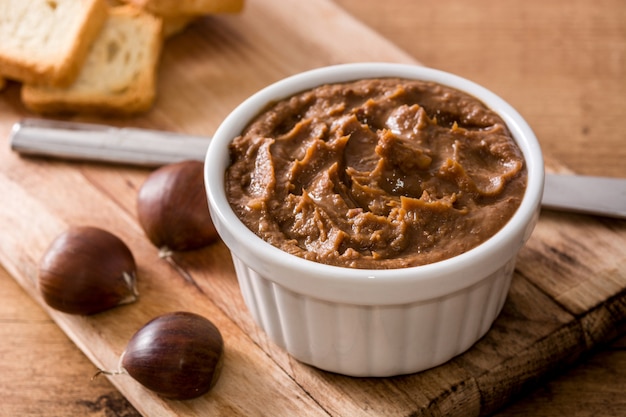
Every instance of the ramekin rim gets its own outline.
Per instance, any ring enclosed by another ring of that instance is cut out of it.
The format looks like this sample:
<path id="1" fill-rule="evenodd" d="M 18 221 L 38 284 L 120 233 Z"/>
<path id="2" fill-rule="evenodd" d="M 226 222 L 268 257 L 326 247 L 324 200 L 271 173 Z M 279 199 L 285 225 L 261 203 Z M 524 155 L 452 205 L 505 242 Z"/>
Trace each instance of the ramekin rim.
<path id="1" fill-rule="evenodd" d="M 257 268 L 264 269 L 264 265 L 280 265 L 282 273 L 271 274 L 268 278 L 294 289 L 305 286 L 310 289 L 319 284 L 359 283 L 366 286 L 378 287 L 406 283 L 428 285 L 434 280 L 440 288 L 438 292 L 443 293 L 455 291 L 471 286 L 497 269 L 502 262 L 489 266 L 490 257 L 507 244 L 511 237 L 520 236 L 537 211 L 543 191 L 543 158 L 539 144 L 531 128 L 518 112 L 504 100 L 489 90 L 465 78 L 440 70 L 417 65 L 380 62 L 362 62 L 323 67 L 296 74 L 276 82 L 260 90 L 245 100 L 230 113 L 219 126 L 210 142 L 205 161 L 205 182 L 211 210 L 219 230 L 226 227 L 241 240 L 253 245 L 255 254 L 259 259 Z M 322 264 L 291 255 L 269 244 L 245 226 L 230 207 L 223 187 L 228 145 L 258 113 L 270 103 L 319 85 L 376 77 L 398 77 L 437 82 L 467 92 L 483 102 L 503 118 L 524 154 L 528 171 L 527 189 L 521 204 L 507 224 L 487 241 L 464 253 L 436 263 L 408 268 L 388 269 L 356 269 Z M 305 283 L 292 277 L 300 271 L 306 271 L 307 276 L 318 281 Z M 450 278 L 452 272 L 462 273 L 463 279 Z M 520 247 L 524 242 L 512 243 Z M 247 265 L 251 259 L 242 259 Z M 230 247 L 233 242 L 224 242 Z"/>

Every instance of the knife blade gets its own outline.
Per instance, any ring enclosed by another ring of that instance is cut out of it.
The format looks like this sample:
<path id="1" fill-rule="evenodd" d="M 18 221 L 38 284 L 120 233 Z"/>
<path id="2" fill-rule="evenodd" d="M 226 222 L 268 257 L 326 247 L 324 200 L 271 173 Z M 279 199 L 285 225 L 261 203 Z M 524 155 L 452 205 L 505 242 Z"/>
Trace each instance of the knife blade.
<path id="1" fill-rule="evenodd" d="M 542 206 L 549 209 L 607 216 L 609 217 L 626 218 L 626 179 L 592 176 L 561 174 L 563 175 L 547 173 L 545 178 L 544 191 L 542 202 Z"/>
<path id="2" fill-rule="evenodd" d="M 203 160 L 211 138 L 155 130 L 132 128 L 123 128 L 94 124 L 59 121 L 43 119 L 25 119 L 14 124 L 10 136 L 10 145 L 13 150 L 21 154 L 80 160 L 155 167 L 188 159 Z M 574 175 L 548 174 L 546 176 L 542 206 L 549 209 L 621 218 L 626 218 L 626 179 Z"/>

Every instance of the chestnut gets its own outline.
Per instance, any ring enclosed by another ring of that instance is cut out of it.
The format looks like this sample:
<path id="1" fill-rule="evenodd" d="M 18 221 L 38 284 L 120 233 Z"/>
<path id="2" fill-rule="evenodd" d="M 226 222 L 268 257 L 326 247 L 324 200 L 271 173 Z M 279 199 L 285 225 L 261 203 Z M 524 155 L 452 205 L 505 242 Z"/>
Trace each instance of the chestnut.
<path id="1" fill-rule="evenodd" d="M 219 330 L 209 319 L 194 313 L 180 311 L 166 314 L 156 317 L 143 326 L 130 340 L 121 358 L 121 369 L 147 388 L 166 398 L 180 400 L 195 398 L 204 394 L 212 388 L 219 378 L 223 360 L 224 341 Z"/>
<path id="2" fill-rule="evenodd" d="M 136 265 L 131 251 L 121 239 L 109 232 L 99 228 L 88 226 L 76 226 L 71 228 L 57 237 L 46 251 L 39 264 L 38 277 L 38 287 L 45 301 L 50 307 L 66 313 L 87 315 L 101 312 L 122 304 L 134 302 L 138 296 L 136 288 Z"/>
<path id="3" fill-rule="evenodd" d="M 217 240 L 218 236 L 210 215 L 208 205 L 203 176 L 203 163 L 195 160 L 186 160 L 180 162 L 169 164 L 159 168 L 151 173 L 139 189 L 137 200 L 137 213 L 139 222 L 151 242 L 166 255 L 171 251 L 184 251 L 198 249 L 208 245 Z"/>

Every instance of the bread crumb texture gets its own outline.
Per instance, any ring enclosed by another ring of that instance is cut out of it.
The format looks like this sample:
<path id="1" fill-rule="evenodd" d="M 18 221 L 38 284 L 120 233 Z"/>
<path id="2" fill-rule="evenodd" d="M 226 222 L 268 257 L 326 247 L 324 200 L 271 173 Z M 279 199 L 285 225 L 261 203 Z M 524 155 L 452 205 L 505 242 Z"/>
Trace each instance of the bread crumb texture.
<path id="1" fill-rule="evenodd" d="M 110 15 L 99 36 L 93 44 L 88 54 L 83 67 L 74 83 L 67 88 L 25 85 L 22 90 L 22 98 L 26 106 L 33 110 L 43 113 L 78 112 L 123 113 L 134 113 L 148 110 L 153 104 L 156 94 L 156 75 L 161 47 L 161 19 L 130 6 L 111 8 Z"/>
<path id="2" fill-rule="evenodd" d="M 45 114 L 78 113 L 97 113 L 119 115 L 128 115 L 147 111 L 152 107 L 156 98 L 156 79 L 164 37 L 179 33 L 200 16 L 219 13 L 236 13 L 242 10 L 245 0 L 0 0 L 0 90 L 6 77 L 22 83 L 21 98 L 26 107 L 35 112 Z"/>
<path id="3" fill-rule="evenodd" d="M 104 0 L 1 0 L 0 5 L 0 74 L 23 82 L 54 84 L 52 85 L 68 84 L 74 79 L 83 61 L 90 44 L 99 32 L 106 18 L 107 5 Z"/>

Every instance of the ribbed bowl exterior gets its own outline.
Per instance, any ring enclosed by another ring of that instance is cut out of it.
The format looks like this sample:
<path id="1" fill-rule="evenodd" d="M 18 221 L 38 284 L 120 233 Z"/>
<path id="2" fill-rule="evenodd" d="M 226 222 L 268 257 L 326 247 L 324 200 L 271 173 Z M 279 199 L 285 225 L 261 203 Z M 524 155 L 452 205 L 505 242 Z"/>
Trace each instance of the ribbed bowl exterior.
<path id="1" fill-rule="evenodd" d="M 238 106 L 222 123 L 215 133 L 207 151 L 204 176 L 211 215 L 220 236 L 231 252 L 244 300 L 253 317 L 269 338 L 299 360 L 325 370 L 352 376 L 390 376 L 417 372 L 439 365 L 466 351 L 487 332 L 501 310 L 508 292 L 518 251 L 528 239 L 537 221 L 543 189 L 544 165 L 539 143 L 530 127 L 510 105 L 483 87 L 455 75 L 418 66 L 386 63 L 355 63 L 316 69 L 286 78 L 254 94 Z M 379 270 L 362 270 L 318 264 L 286 253 L 264 241 L 245 226 L 230 207 L 225 190 L 225 172 L 230 162 L 229 144 L 268 103 L 321 84 L 367 78 L 389 76 L 434 81 L 462 90 L 477 97 L 502 116 L 524 154 L 528 171 L 527 189 L 521 205 L 508 223 L 490 239 L 465 253 L 436 263 L 410 268 Z"/>
<path id="2" fill-rule="evenodd" d="M 294 292 L 258 274 L 234 255 L 233 259 L 240 287 L 246 304 L 256 322 L 272 340 L 300 361 L 325 370 L 352 376 L 390 376 L 417 372 L 442 364 L 468 349 L 487 332 L 501 310 L 507 295 L 514 268 L 514 259 L 472 286 L 448 295 L 426 301 L 407 304 L 378 306 L 346 304 L 325 301 Z"/>

